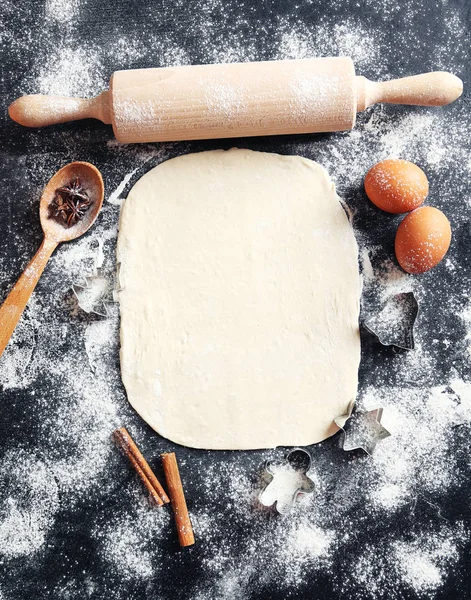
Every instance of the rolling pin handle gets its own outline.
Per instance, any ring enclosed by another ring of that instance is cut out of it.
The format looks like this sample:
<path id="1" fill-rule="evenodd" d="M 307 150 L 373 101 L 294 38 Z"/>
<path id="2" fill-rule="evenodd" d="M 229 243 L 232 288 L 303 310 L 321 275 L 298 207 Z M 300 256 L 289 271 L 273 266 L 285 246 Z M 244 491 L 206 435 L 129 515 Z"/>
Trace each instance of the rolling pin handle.
<path id="1" fill-rule="evenodd" d="M 459 78 L 449 72 L 431 72 L 413 76 L 381 82 L 373 82 L 361 76 L 356 76 L 357 92 L 357 112 L 362 111 L 376 103 L 385 103 L 430 106 L 441 106 L 451 103 L 459 97 L 463 90 L 463 83 Z"/>
<path id="2" fill-rule="evenodd" d="M 91 118 L 99 119 L 107 124 L 111 123 L 109 103 L 109 92 L 105 91 L 97 97 L 89 99 L 42 95 L 28 95 L 20 97 L 9 106 L 8 111 L 10 117 L 19 124 L 28 127 L 41 127 L 76 120 Z"/>

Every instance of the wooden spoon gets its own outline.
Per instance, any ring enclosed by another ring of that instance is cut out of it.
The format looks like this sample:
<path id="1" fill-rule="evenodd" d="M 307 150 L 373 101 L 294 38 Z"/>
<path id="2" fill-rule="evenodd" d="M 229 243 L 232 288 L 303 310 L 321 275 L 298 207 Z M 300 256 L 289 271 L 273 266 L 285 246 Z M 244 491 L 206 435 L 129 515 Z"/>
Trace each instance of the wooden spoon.
<path id="1" fill-rule="evenodd" d="M 50 257 L 59 243 L 76 239 L 85 233 L 95 221 L 102 206 L 104 195 L 104 186 L 101 174 L 97 168 L 88 162 L 72 162 L 62 168 L 50 179 L 43 192 L 40 202 L 40 221 L 45 236 L 39 249 L 21 276 L 0 308 L 0 357 L 3 352 Z M 82 187 L 91 200 L 91 204 L 81 220 L 69 227 L 52 217 L 51 204 L 56 196 L 56 190 L 60 187 L 69 185 L 75 178 L 79 178 Z"/>

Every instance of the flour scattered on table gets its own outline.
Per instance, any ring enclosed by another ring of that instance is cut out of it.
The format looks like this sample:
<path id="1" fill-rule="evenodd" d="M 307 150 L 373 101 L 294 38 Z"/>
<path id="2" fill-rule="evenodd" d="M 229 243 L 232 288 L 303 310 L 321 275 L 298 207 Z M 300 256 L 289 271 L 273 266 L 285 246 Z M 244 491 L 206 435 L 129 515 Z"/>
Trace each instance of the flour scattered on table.
<path id="1" fill-rule="evenodd" d="M 465 542 L 466 537 L 463 530 L 451 530 L 445 526 L 436 534 L 420 534 L 412 544 L 400 542 L 392 543 L 392 549 L 396 562 L 396 568 L 408 586 L 418 594 L 426 594 L 432 592 L 443 584 L 446 577 L 447 568 L 459 558 L 458 548 Z"/>
<path id="2" fill-rule="evenodd" d="M 348 56 L 352 58 L 356 66 L 359 70 L 364 64 L 371 65 L 378 61 L 379 54 L 379 42 L 372 36 L 372 31 L 364 28 L 362 24 L 348 20 L 334 26 L 323 22 L 313 27 L 308 26 L 303 22 L 293 22 L 289 19 L 280 20 L 278 27 L 280 34 L 278 54 L 277 58 L 282 59 L 311 58 L 325 56 Z"/>
<path id="3" fill-rule="evenodd" d="M 80 10 L 82 4 L 82 0 L 46 0 L 45 7 L 45 14 L 48 19 L 55 20 L 63 25 L 76 23 Z"/>
<path id="4" fill-rule="evenodd" d="M 469 244 L 469 181 L 469 171 L 468 108 L 463 101 L 442 109 L 376 107 L 359 115 L 355 131 L 303 139 L 276 139 L 277 151 L 304 155 L 326 166 L 351 211 L 362 254 L 365 311 L 377 308 L 392 294 L 413 290 L 424 310 L 418 313 L 415 350 L 407 354 L 383 349 L 372 339 L 365 340 L 359 404 L 366 409 L 384 405 L 383 424 L 394 434 L 380 443 L 373 457 L 342 452 L 337 437 L 311 448 L 316 476 L 316 493 L 305 496 L 285 518 L 257 508 L 258 476 L 266 459 L 280 459 L 284 451 L 244 453 L 182 453 L 181 471 L 197 542 L 188 555 L 174 551 L 175 535 L 170 510 L 149 508 L 140 483 L 108 439 L 112 431 L 126 421 L 139 427 L 140 421 L 128 408 L 119 378 L 118 314 L 97 322 L 84 315 L 71 315 L 70 286 L 93 270 L 97 240 L 105 240 L 105 271 L 114 274 L 114 249 L 120 200 L 140 174 L 166 159 L 206 145 L 179 144 L 122 146 L 104 132 L 94 139 L 91 125 L 84 124 L 80 134 L 67 126 L 28 133 L 28 153 L 14 155 L 24 175 L 20 183 L 3 182 L 8 196 L 16 202 L 5 244 L 13 243 L 19 254 L 8 260 L 6 244 L 0 256 L 0 283 L 2 299 L 40 241 L 35 218 L 40 189 L 58 167 L 75 158 L 96 160 L 106 175 L 108 201 L 98 222 L 86 237 L 57 249 L 0 363 L 0 386 L 13 421 L 6 422 L 0 476 L 0 551 L 5 569 L 5 598 L 23 576 L 49 560 L 70 572 L 70 556 L 53 535 L 59 523 L 71 536 L 80 535 L 91 559 L 112 576 L 112 583 L 66 576 L 69 587 L 60 597 L 83 598 L 86 591 L 104 597 L 129 594 L 133 587 L 154 591 L 162 579 L 182 577 L 186 559 L 201 568 L 201 577 L 182 582 L 194 600 L 246 598 L 258 593 L 268 598 L 273 590 L 289 598 L 304 581 L 328 579 L 341 597 L 356 600 L 401 600 L 405 595 L 430 600 L 458 573 L 459 558 L 470 533 L 465 523 L 442 519 L 452 496 L 469 502 L 462 489 L 467 474 L 457 466 L 467 464 L 471 414 L 471 326 L 469 266 L 452 246 L 448 260 L 431 273 L 418 278 L 405 275 L 393 261 L 393 240 L 399 217 L 382 214 L 364 197 L 362 179 L 371 165 L 391 155 L 419 163 L 433 183 L 428 202 L 446 212 L 453 206 L 454 244 Z M 187 0 L 172 1 L 171 26 L 162 26 L 162 12 L 152 3 L 140 8 L 146 17 L 102 44 L 86 38 L 85 21 L 103 14 L 92 0 L 47 0 L 39 7 L 6 0 L 0 22 L 0 39 L 11 54 L 29 66 L 20 76 L 5 72 L 5 81 L 12 80 L 11 99 L 22 93 L 97 94 L 106 87 L 113 69 L 333 55 L 352 55 L 358 73 L 377 80 L 411 74 L 410 65 L 420 61 L 424 71 L 442 69 L 461 75 L 469 47 L 467 27 L 449 1 L 433 5 L 435 24 L 427 48 L 416 32 L 430 21 L 429 3 L 366 0 L 367 16 L 334 20 L 343 3 L 333 0 L 331 20 L 323 20 L 307 1 L 272 16 L 263 4 L 246 6 L 226 0 L 196 0 L 189 12 Z M 138 441 L 147 457 L 155 458 L 168 442 L 147 434 Z M 397 43 L 391 48 L 378 21 L 394 22 Z M 273 140 L 245 140 L 243 144 L 259 150 L 274 150 Z M 228 111 L 238 107 L 229 90 L 219 90 Z M 17 448 L 18 431 L 28 430 L 29 448 Z M 65 522 L 77 509 L 85 522 Z M 453 338 L 448 328 L 463 329 L 460 339 Z"/>
<path id="5" fill-rule="evenodd" d="M 39 76 L 37 80 L 38 93 L 56 95 L 77 96 L 82 97 L 91 95 L 106 87 L 107 83 L 100 60 L 99 50 L 90 46 L 86 50 L 81 48 L 76 49 L 66 48 L 58 49 L 48 57 L 48 61 L 40 67 Z"/>
<path id="6" fill-rule="evenodd" d="M 155 541 L 162 537 L 172 526 L 170 513 L 164 510 L 151 509 L 149 504 L 143 501 L 138 493 L 134 493 L 130 499 L 130 504 L 124 513 L 116 513 L 103 527 L 95 523 L 93 532 L 98 544 L 101 558 L 106 565 L 115 569 L 119 577 L 123 577 L 128 580 L 151 580 L 155 573 L 160 554 L 156 549 Z"/>
<path id="7" fill-rule="evenodd" d="M 20 449 L 7 452 L 2 458 L 2 467 L 0 473 L 0 555 L 5 559 L 24 557 L 35 554 L 44 546 L 49 529 L 53 525 L 56 513 L 59 508 L 59 493 L 57 484 L 51 471 L 44 461 L 29 453 L 25 450 Z"/>

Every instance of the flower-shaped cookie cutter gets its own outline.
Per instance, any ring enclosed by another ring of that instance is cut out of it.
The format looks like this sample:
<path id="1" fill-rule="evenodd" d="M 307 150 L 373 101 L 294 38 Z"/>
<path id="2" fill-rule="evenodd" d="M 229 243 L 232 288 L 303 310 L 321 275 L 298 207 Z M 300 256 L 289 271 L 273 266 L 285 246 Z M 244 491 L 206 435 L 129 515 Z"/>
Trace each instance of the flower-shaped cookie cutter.
<path id="1" fill-rule="evenodd" d="M 278 513 L 283 514 L 289 512 L 296 502 L 298 495 L 303 494 L 312 493 L 315 488 L 314 482 L 306 475 L 311 466 L 311 454 L 302 448 L 294 448 L 289 452 L 284 460 L 278 461 L 266 461 L 262 476 L 263 488 L 259 494 L 258 499 L 261 505 L 268 507 L 274 507 Z"/>
<path id="2" fill-rule="evenodd" d="M 384 346 L 393 346 L 400 349 L 407 350 L 413 350 L 415 345 L 413 331 L 419 308 L 417 300 L 413 292 L 403 292 L 389 297 L 378 313 L 369 317 L 363 321 L 363 327 L 379 341 Z"/>
<path id="3" fill-rule="evenodd" d="M 84 278 L 84 283 L 73 283 L 72 289 L 80 309 L 89 314 L 94 314 L 98 316 L 105 317 L 109 316 L 107 305 L 111 300 L 110 295 L 111 285 L 109 279 L 102 274 L 99 268 L 93 274 Z"/>
<path id="4" fill-rule="evenodd" d="M 115 290 L 112 289 L 112 284 L 109 278 L 103 274 L 102 266 L 104 261 L 103 243 L 100 239 L 96 252 L 93 271 L 91 275 L 85 276 L 82 283 L 76 282 L 72 284 L 72 290 L 77 302 L 79 308 L 87 314 L 93 314 L 102 317 L 109 317 L 108 305 L 115 302 Z M 117 272 L 116 277 L 118 281 L 119 272 Z"/>

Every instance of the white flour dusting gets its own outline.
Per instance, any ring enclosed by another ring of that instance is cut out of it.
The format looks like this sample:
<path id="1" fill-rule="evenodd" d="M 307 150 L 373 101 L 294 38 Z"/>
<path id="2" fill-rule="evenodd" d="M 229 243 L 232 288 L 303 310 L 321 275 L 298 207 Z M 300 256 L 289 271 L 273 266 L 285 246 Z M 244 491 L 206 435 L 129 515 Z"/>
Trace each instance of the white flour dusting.
<path id="1" fill-rule="evenodd" d="M 131 579 L 151 579 L 155 572 L 155 566 L 160 557 L 156 543 L 172 526 L 170 512 L 164 509 L 158 508 L 149 509 L 149 504 L 143 501 L 138 493 L 134 493 L 130 499 L 129 510 L 124 514 L 117 514 L 103 527 L 96 524 L 93 532 L 101 549 L 101 556 L 106 565 L 116 570 L 120 578 Z M 139 489 L 136 484 L 135 489 Z"/>
<path id="2" fill-rule="evenodd" d="M 123 179 L 116 189 L 110 194 L 107 200 L 110 204 L 113 204 L 119 206 L 122 204 L 123 200 L 122 194 L 128 183 L 134 174 L 135 174 L 139 167 L 137 167 L 125 175 Z"/>
<path id="3" fill-rule="evenodd" d="M 46 0 L 45 7 L 45 11 L 46 19 L 54 20 L 64 25 L 72 25 L 72 21 L 76 19 L 79 16 L 82 3 L 82 0 Z"/>
<path id="4" fill-rule="evenodd" d="M 360 24 L 347 19 L 341 24 L 333 25 L 322 22 L 313 27 L 301 22 L 292 23 L 291 20 L 281 20 L 278 29 L 280 33 L 279 49 L 277 58 L 283 59 L 308 58 L 320 56 L 350 56 L 359 70 L 364 65 L 373 65 L 379 58 L 379 45 L 372 31 L 368 31 Z"/>
<path id="5" fill-rule="evenodd" d="M 14 558 L 34 554 L 40 550 L 45 543 L 49 529 L 54 523 L 55 515 L 59 508 L 59 497 L 58 486 L 50 469 L 44 461 L 24 450 L 8 451 L 3 457 L 0 478 L 0 553 L 3 559 Z"/>
<path id="6" fill-rule="evenodd" d="M 366 408 L 385 407 L 383 423 L 394 435 L 379 443 L 373 458 L 344 456 L 330 441 L 312 449 L 316 474 L 316 493 L 304 496 L 289 517 L 271 517 L 255 504 L 259 484 L 254 480 L 265 458 L 280 458 L 281 452 L 253 453 L 241 467 L 236 455 L 194 455 L 181 469 L 195 491 L 188 500 L 198 546 L 198 562 L 211 576 L 188 586 L 195 600 L 243 598 L 269 582 L 279 590 L 292 589 L 308 577 L 328 577 L 343 598 L 400 600 L 404 585 L 413 597 L 432 599 L 454 572 L 469 531 L 462 522 L 444 522 L 440 508 L 462 480 L 457 464 L 467 450 L 457 442 L 460 433 L 469 431 L 471 407 L 471 313 L 469 303 L 452 300 L 446 289 L 450 282 L 470 278 L 451 251 L 448 260 L 436 270 L 436 276 L 451 277 L 442 283 L 443 309 L 453 312 L 464 332 L 463 360 L 442 371 L 442 345 L 453 344 L 436 325 L 417 319 L 415 352 L 385 354 L 368 369 L 360 388 L 360 404 Z M 69 509 L 98 494 L 112 497 L 117 485 L 127 487 L 128 505 L 111 505 L 112 516 L 95 513 L 90 517 L 97 561 L 123 581 L 145 585 L 173 574 L 165 572 L 162 544 L 175 534 L 170 510 L 149 508 L 140 484 L 109 441 L 112 430 L 131 418 L 119 379 L 118 310 L 113 310 L 107 320 L 92 320 L 75 309 L 70 296 L 70 286 L 94 270 L 97 241 L 105 241 L 105 271 L 112 276 L 119 205 L 138 175 L 157 163 L 189 148 L 185 145 L 124 146 L 109 141 L 108 186 L 107 198 L 101 219 L 86 237 L 57 249 L 0 363 L 1 388 L 16 395 L 16 404 L 31 415 L 38 429 L 37 451 L 6 447 L 0 472 L 0 552 L 7 567 L 14 558 L 32 566 L 45 549 L 61 508 Z M 358 72 L 374 79 L 401 76 L 409 52 L 423 57 L 423 48 L 416 44 L 413 22 L 426 22 L 427 6 L 402 6 L 395 0 L 365 3 L 383 18 L 399 19 L 397 48 L 388 47 L 380 27 L 351 18 L 335 24 L 322 18 L 315 24 L 295 14 L 257 22 L 234 14 L 228 2 L 199 0 L 190 15 L 159 32 L 161 13 L 149 4 L 139 35 L 119 31 L 109 44 L 83 43 L 80 36 L 86 0 L 46 0 L 43 13 L 23 16 L 25 36 L 0 19 L 0 40 L 20 58 L 32 43 L 36 52 L 30 74 L 20 81 L 16 92 L 91 96 L 105 90 L 112 69 L 202 63 L 340 55 L 353 56 Z M 412 277 L 399 270 L 392 255 L 392 238 L 379 245 L 369 228 L 392 231 L 398 218 L 380 213 L 361 192 L 363 176 L 374 163 L 391 155 L 419 163 L 431 180 L 429 202 L 445 211 L 452 200 L 461 210 L 455 210 L 453 226 L 455 233 L 470 220 L 467 176 L 454 181 L 452 194 L 446 177 L 458 164 L 469 170 L 468 128 L 463 126 L 466 107 L 457 103 L 456 113 L 437 110 L 376 107 L 359 116 L 356 130 L 323 139 L 280 141 L 281 151 L 306 155 L 326 166 L 352 211 L 361 253 L 365 301 L 378 307 L 393 293 L 413 290 L 423 303 L 431 293 L 426 278 Z M 430 62 L 423 67 L 459 71 L 467 54 L 466 26 L 448 7 L 441 38 L 431 41 Z M 26 205 L 36 201 L 42 187 L 57 166 L 55 155 L 39 152 L 36 145 L 26 157 L 17 157 L 25 172 Z M 24 262 L 12 263 L 0 254 L 0 285 L 3 298 L 37 243 L 13 222 L 9 243 L 15 243 Z M 87 152 L 66 129 L 56 134 L 71 160 Z M 242 110 L 230 89 L 216 90 L 225 111 Z M 375 531 L 375 543 L 360 543 L 365 530 L 371 532 L 372 522 L 385 524 L 384 532 Z M 432 514 L 430 527 L 418 526 L 414 514 L 425 507 Z M 6 1 L 2 11 L 6 17 L 18 8 L 16 3 Z M 109 476 L 110 464 L 121 467 L 119 482 Z M 222 34 L 217 23 L 231 19 L 231 32 Z M 397 519 L 404 522 L 404 532 L 386 527 Z M 186 0 L 172 2 L 172 11 L 186 10 Z M 429 331 L 436 329 L 437 345 L 430 341 Z M 394 56 L 394 68 L 388 67 L 388 56 Z M 35 393 L 35 384 L 40 381 L 42 393 Z"/>
<path id="7" fill-rule="evenodd" d="M 49 55 L 48 61 L 40 67 L 39 75 L 36 82 L 38 93 L 55 95 L 76 96 L 89 96 L 105 88 L 107 83 L 99 57 L 99 50 L 91 46 L 86 49 L 80 48 L 75 49 L 69 48 L 57 49 Z"/>

